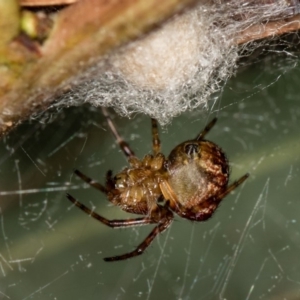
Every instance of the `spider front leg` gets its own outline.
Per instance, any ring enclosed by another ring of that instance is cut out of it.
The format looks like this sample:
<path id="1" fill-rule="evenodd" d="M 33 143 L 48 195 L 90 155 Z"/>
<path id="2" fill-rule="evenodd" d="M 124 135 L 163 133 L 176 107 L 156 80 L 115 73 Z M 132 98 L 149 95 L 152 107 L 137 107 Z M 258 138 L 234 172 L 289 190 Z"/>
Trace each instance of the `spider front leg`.
<path id="1" fill-rule="evenodd" d="M 152 130 L 152 146 L 153 152 L 154 154 L 158 154 L 160 151 L 160 141 L 158 131 L 157 121 L 156 120 L 152 118 L 151 120 Z"/>
<path id="2" fill-rule="evenodd" d="M 74 173 L 85 182 L 89 184 L 89 185 L 106 194 L 108 193 L 108 191 L 104 186 L 90 178 L 91 177 L 88 177 L 78 170 L 75 170 Z M 108 181 L 108 177 L 110 173 L 108 173 L 107 175 L 107 179 Z"/>
<path id="3" fill-rule="evenodd" d="M 116 140 L 124 154 L 127 158 L 129 158 L 135 156 L 135 155 L 134 151 L 130 148 L 129 144 L 121 137 L 117 130 L 115 125 L 110 116 L 106 108 L 104 107 L 102 107 L 102 112 L 106 119 L 108 125 Z"/>

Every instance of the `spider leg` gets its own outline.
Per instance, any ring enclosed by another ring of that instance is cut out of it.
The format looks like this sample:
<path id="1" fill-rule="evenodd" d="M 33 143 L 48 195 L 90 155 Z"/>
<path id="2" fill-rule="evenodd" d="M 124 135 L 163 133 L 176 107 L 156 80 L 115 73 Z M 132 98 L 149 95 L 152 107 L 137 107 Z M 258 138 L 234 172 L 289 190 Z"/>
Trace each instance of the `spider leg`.
<path id="1" fill-rule="evenodd" d="M 229 186 L 227 188 L 223 193 L 218 196 L 216 200 L 218 201 L 216 202 L 219 202 L 227 195 L 232 191 L 238 187 L 240 185 L 249 177 L 249 173 L 247 173 L 244 175 L 239 179 L 235 181 Z"/>
<path id="2" fill-rule="evenodd" d="M 95 219 L 110 227 L 115 228 L 137 226 L 150 224 L 156 222 L 151 218 L 147 217 L 131 219 L 119 220 L 109 220 L 96 213 L 83 204 L 76 200 L 74 197 L 67 193 L 66 195 L 69 200 L 75 205 L 89 215 Z"/>
<path id="3" fill-rule="evenodd" d="M 108 191 L 104 186 L 90 178 L 85 175 L 78 170 L 76 170 L 73 172 L 85 182 L 87 183 L 91 186 L 99 190 L 105 194 L 107 194 Z"/>
<path id="4" fill-rule="evenodd" d="M 156 217 L 160 218 L 161 216 L 162 218 L 158 224 L 143 241 L 134 251 L 121 255 L 110 257 L 104 258 L 104 260 L 109 262 L 114 261 L 124 260 L 127 259 L 137 256 L 141 255 L 149 246 L 152 242 L 156 236 L 164 231 L 169 227 L 172 222 L 174 217 L 172 212 L 169 209 L 169 203 L 167 202 L 165 206 L 161 207 L 160 208 L 153 216 L 153 222 L 157 223 Z"/>
<path id="5" fill-rule="evenodd" d="M 109 127 L 121 149 L 126 157 L 130 157 L 135 156 L 134 152 L 130 147 L 128 143 L 124 141 L 122 137 L 119 134 L 108 112 L 106 108 L 104 107 L 102 107 L 102 112 L 105 117 Z"/>
<path id="6" fill-rule="evenodd" d="M 122 255 L 104 258 L 105 261 L 110 261 L 108 262 L 115 261 L 123 260 L 127 259 L 143 254 L 143 253 L 146 249 L 152 242 L 157 235 L 167 229 L 170 225 L 172 221 L 172 219 L 165 219 L 165 221 L 156 226 L 145 239 L 134 251 L 127 253 Z"/>
<path id="7" fill-rule="evenodd" d="M 208 124 L 206 126 L 202 131 L 196 138 L 195 140 L 199 141 L 204 139 L 205 136 L 211 129 L 215 124 L 217 122 L 217 118 L 215 117 L 216 118 L 212 119 L 212 121 Z"/>
<path id="8" fill-rule="evenodd" d="M 113 190 L 114 188 L 114 181 L 112 175 L 112 171 L 110 170 L 108 170 L 106 174 L 106 186 L 107 190 Z"/>
<path id="9" fill-rule="evenodd" d="M 154 154 L 158 154 L 160 151 L 160 141 L 158 131 L 157 121 L 156 120 L 152 118 L 151 120 L 152 128 L 152 144 L 153 152 Z"/>

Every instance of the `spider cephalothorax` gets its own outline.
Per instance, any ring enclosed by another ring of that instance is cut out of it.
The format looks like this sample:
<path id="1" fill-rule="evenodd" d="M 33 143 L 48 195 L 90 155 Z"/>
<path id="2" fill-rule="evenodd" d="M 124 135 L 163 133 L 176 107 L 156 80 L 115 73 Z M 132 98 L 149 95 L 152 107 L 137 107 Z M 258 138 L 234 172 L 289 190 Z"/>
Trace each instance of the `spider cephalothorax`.
<path id="1" fill-rule="evenodd" d="M 228 162 L 224 153 L 218 145 L 203 139 L 216 122 L 216 118 L 212 120 L 196 138 L 182 143 L 175 147 L 167 158 L 160 152 L 160 143 L 156 120 L 152 119 L 153 154 L 147 154 L 141 161 L 136 157 L 130 147 L 119 135 L 107 111 L 103 109 L 107 122 L 123 152 L 128 158 L 129 166 L 113 177 L 111 170 L 107 173 L 105 186 L 94 181 L 76 169 L 75 173 L 84 181 L 106 194 L 109 201 L 128 212 L 143 215 L 141 218 L 122 220 L 109 220 L 94 212 L 67 193 L 68 199 L 81 209 L 99 221 L 113 228 L 135 226 L 149 224 L 157 224 L 143 242 L 133 251 L 122 255 L 105 258 L 106 262 L 127 259 L 142 254 L 157 235 L 169 227 L 174 217 L 173 212 L 184 218 L 195 221 L 204 221 L 211 217 L 221 201 L 225 196 L 246 180 L 249 175 L 246 174 L 228 186 L 229 174 Z"/>

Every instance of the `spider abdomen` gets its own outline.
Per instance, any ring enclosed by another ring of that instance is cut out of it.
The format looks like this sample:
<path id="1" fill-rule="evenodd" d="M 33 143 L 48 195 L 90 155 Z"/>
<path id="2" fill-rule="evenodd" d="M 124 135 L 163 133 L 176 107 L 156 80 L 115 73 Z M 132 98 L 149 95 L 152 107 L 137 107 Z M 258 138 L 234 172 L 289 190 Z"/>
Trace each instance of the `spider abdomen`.
<path id="1" fill-rule="evenodd" d="M 215 200 L 227 187 L 229 176 L 229 166 L 225 155 L 221 149 L 213 143 L 208 141 L 199 141 L 191 140 L 183 143 L 179 145 L 170 153 L 169 158 L 170 162 L 168 166 L 169 177 L 168 182 L 174 196 L 170 201 L 172 210 L 181 216 L 193 220 L 201 221 L 210 217 L 213 212 L 217 207 L 219 202 Z"/>

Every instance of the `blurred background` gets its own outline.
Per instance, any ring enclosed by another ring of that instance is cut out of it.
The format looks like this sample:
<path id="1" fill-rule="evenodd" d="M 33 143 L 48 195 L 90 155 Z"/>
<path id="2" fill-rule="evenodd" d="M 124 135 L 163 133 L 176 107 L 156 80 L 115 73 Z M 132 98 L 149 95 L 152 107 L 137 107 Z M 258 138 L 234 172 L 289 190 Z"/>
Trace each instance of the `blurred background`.
<path id="1" fill-rule="evenodd" d="M 96 221 L 71 204 L 65 197 L 66 192 L 107 218 L 128 218 L 132 216 L 109 204 L 103 194 L 89 187 L 72 173 L 75 168 L 103 183 L 106 170 L 111 169 L 116 173 L 126 166 L 126 160 L 114 140 L 99 109 L 84 106 L 62 110 L 57 114 L 24 124 L 1 140 L 0 225 L 0 299 L 157 299 L 161 297 L 166 299 L 300 299 L 300 226 L 299 222 L 300 202 L 299 184 L 300 174 L 300 128 L 299 82 L 298 53 L 286 54 L 282 52 L 245 63 L 234 78 L 229 80 L 221 95 L 217 95 L 206 112 L 194 111 L 174 119 L 171 125 L 160 129 L 163 153 L 167 155 L 180 142 L 195 137 L 215 115 L 219 120 L 207 138 L 222 147 L 231 162 L 231 182 L 249 171 L 251 177 L 224 200 L 212 219 L 206 222 L 195 223 L 176 217 L 170 229 L 158 237 L 142 256 L 125 261 L 109 263 L 102 261 L 104 257 L 126 253 L 134 249 L 150 231 L 152 226 L 113 230 Z M 123 137 L 127 140 L 140 158 L 151 151 L 150 119 L 138 114 L 133 119 L 120 118 L 111 111 L 112 116 Z"/>

